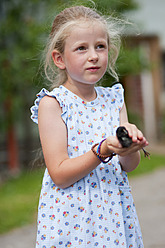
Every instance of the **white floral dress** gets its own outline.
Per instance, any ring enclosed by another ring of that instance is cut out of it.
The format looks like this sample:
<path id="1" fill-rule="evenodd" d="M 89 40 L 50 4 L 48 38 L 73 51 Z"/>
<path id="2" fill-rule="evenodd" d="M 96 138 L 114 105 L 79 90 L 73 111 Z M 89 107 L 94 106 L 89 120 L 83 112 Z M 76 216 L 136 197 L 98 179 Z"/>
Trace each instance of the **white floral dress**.
<path id="1" fill-rule="evenodd" d="M 36 248 L 62 248 L 66 247 L 81 248 L 92 248 L 96 247 L 101 248 L 113 248 L 117 247 L 124 248 L 142 248 L 143 245 L 141 232 L 126 173 L 122 171 L 117 155 L 111 161 L 105 164 L 101 163 L 89 174 L 71 186 L 65 189 L 61 189 L 54 184 L 46 168 L 43 180 L 38 211 L 38 228 Z M 40 100 L 46 95 L 56 98 L 62 109 L 62 114 L 61 116 L 67 127 L 68 139 L 68 153 L 70 158 L 74 158 L 83 154 L 90 150 L 93 144 L 97 143 L 108 136 L 116 134 L 116 129 L 119 125 L 119 113 L 124 102 L 122 85 L 119 83 L 110 88 L 96 87 L 97 98 L 91 102 L 86 102 L 65 88 L 63 85 L 55 89 L 50 92 L 44 89 L 41 90 L 36 99 L 35 104 L 31 109 L 32 115 L 32 120 L 38 124 L 38 108 Z"/>

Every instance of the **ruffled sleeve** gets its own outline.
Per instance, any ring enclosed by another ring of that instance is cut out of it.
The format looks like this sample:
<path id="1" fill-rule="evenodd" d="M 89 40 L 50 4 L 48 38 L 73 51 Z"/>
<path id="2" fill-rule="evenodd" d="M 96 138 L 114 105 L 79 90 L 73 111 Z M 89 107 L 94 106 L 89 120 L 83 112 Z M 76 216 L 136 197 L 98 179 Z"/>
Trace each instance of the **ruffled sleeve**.
<path id="1" fill-rule="evenodd" d="M 66 123 L 67 117 L 67 107 L 65 103 L 65 102 L 61 96 L 62 96 L 61 92 L 60 92 L 59 88 L 55 88 L 54 90 L 50 92 L 44 88 L 36 95 L 37 97 L 35 101 L 33 106 L 30 108 L 31 114 L 31 118 L 37 125 L 38 123 L 38 110 L 39 104 L 41 100 L 44 96 L 48 96 L 56 98 L 56 99 L 59 103 L 60 107 L 62 108 L 62 112 L 61 116 L 65 123 Z"/>
<path id="2" fill-rule="evenodd" d="M 120 111 L 124 103 L 124 89 L 121 83 L 116 83 L 118 84 L 114 84 L 111 89 L 111 102 L 112 106 L 114 103 L 115 108 L 118 109 L 120 110 L 118 111 Z"/>

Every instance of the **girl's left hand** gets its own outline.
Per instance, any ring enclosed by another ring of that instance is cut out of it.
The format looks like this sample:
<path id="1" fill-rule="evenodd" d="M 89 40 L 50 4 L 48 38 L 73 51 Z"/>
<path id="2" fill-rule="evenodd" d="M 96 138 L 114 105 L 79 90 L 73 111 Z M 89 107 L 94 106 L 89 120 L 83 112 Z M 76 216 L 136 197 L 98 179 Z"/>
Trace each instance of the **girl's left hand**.
<path id="1" fill-rule="evenodd" d="M 128 122 L 124 123 L 121 125 L 123 126 L 127 129 L 129 137 L 131 138 L 133 142 L 132 145 L 128 148 L 126 148 L 123 150 L 123 154 L 119 154 L 122 156 L 125 156 L 126 154 L 131 152 L 135 152 L 141 149 L 149 144 L 148 142 L 141 131 L 136 127 L 136 125 L 128 123 Z"/>
<path id="2" fill-rule="evenodd" d="M 133 142 L 135 142 L 140 143 L 138 142 L 142 141 L 147 145 L 148 145 L 148 141 L 146 139 L 143 135 L 143 134 L 136 126 L 136 125 L 126 122 L 127 123 L 122 124 L 122 126 L 123 126 L 127 129 L 129 136 L 130 137 L 131 137 Z"/>

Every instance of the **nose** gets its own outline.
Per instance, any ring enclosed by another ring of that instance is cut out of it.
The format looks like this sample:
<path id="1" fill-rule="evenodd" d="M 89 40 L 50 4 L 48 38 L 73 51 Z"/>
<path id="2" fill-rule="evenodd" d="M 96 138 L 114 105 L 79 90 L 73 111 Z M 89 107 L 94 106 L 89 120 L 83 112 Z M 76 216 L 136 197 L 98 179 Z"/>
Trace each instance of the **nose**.
<path id="1" fill-rule="evenodd" d="M 89 52 L 88 61 L 93 62 L 97 62 L 98 60 L 98 55 L 95 49 L 93 48 L 89 50 Z"/>

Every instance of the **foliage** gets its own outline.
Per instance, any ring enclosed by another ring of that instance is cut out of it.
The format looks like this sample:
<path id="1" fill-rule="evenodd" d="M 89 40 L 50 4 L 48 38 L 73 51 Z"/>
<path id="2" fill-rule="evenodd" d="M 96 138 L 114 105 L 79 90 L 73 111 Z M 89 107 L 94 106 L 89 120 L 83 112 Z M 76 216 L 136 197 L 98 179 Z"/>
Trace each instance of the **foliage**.
<path id="1" fill-rule="evenodd" d="M 1 13 L 0 18 L 1 22 L 0 31 L 1 40 L 0 41 L 0 48 L 1 52 L 0 59 L 0 89 L 1 87 L 0 96 L 0 104 L 4 106 L 8 114 L 5 121 L 5 125 L 13 122 L 14 117 L 18 118 L 20 111 L 20 105 L 27 104 L 25 97 L 25 91 L 29 89 L 30 86 L 34 84 L 33 78 L 36 73 L 36 68 L 38 67 L 40 43 L 41 36 L 43 29 L 40 16 L 35 15 L 39 7 L 39 1 L 32 1 L 26 2 L 19 0 L 15 1 L 11 0 L 9 1 L 1 1 L 0 4 Z M 10 102 L 10 106 L 6 105 Z"/>
<path id="2" fill-rule="evenodd" d="M 118 1 L 114 0 L 110 0 L 112 1 L 106 0 L 101 1 L 99 0 L 95 0 L 96 6 L 97 4 L 97 9 L 101 10 L 101 12 L 107 13 L 114 12 L 118 13 L 122 13 L 126 11 L 133 10 L 131 9 L 136 9 L 137 7 L 137 3 L 133 0 L 127 0 L 123 1 L 117 0 Z"/>
<path id="3" fill-rule="evenodd" d="M 136 2 L 136 0 L 127 0 L 123 1 L 117 0 L 110 0 L 112 1 L 106 0 L 68 0 L 57 0 L 55 5 L 59 7 L 58 8 L 59 10 L 69 6 L 78 5 L 82 4 L 83 5 L 90 7 L 96 7 L 100 12 L 105 14 L 115 12 L 119 14 L 120 13 L 134 9 L 135 9 L 139 6 L 138 5 Z M 50 0 L 49 3 L 51 2 Z"/>

